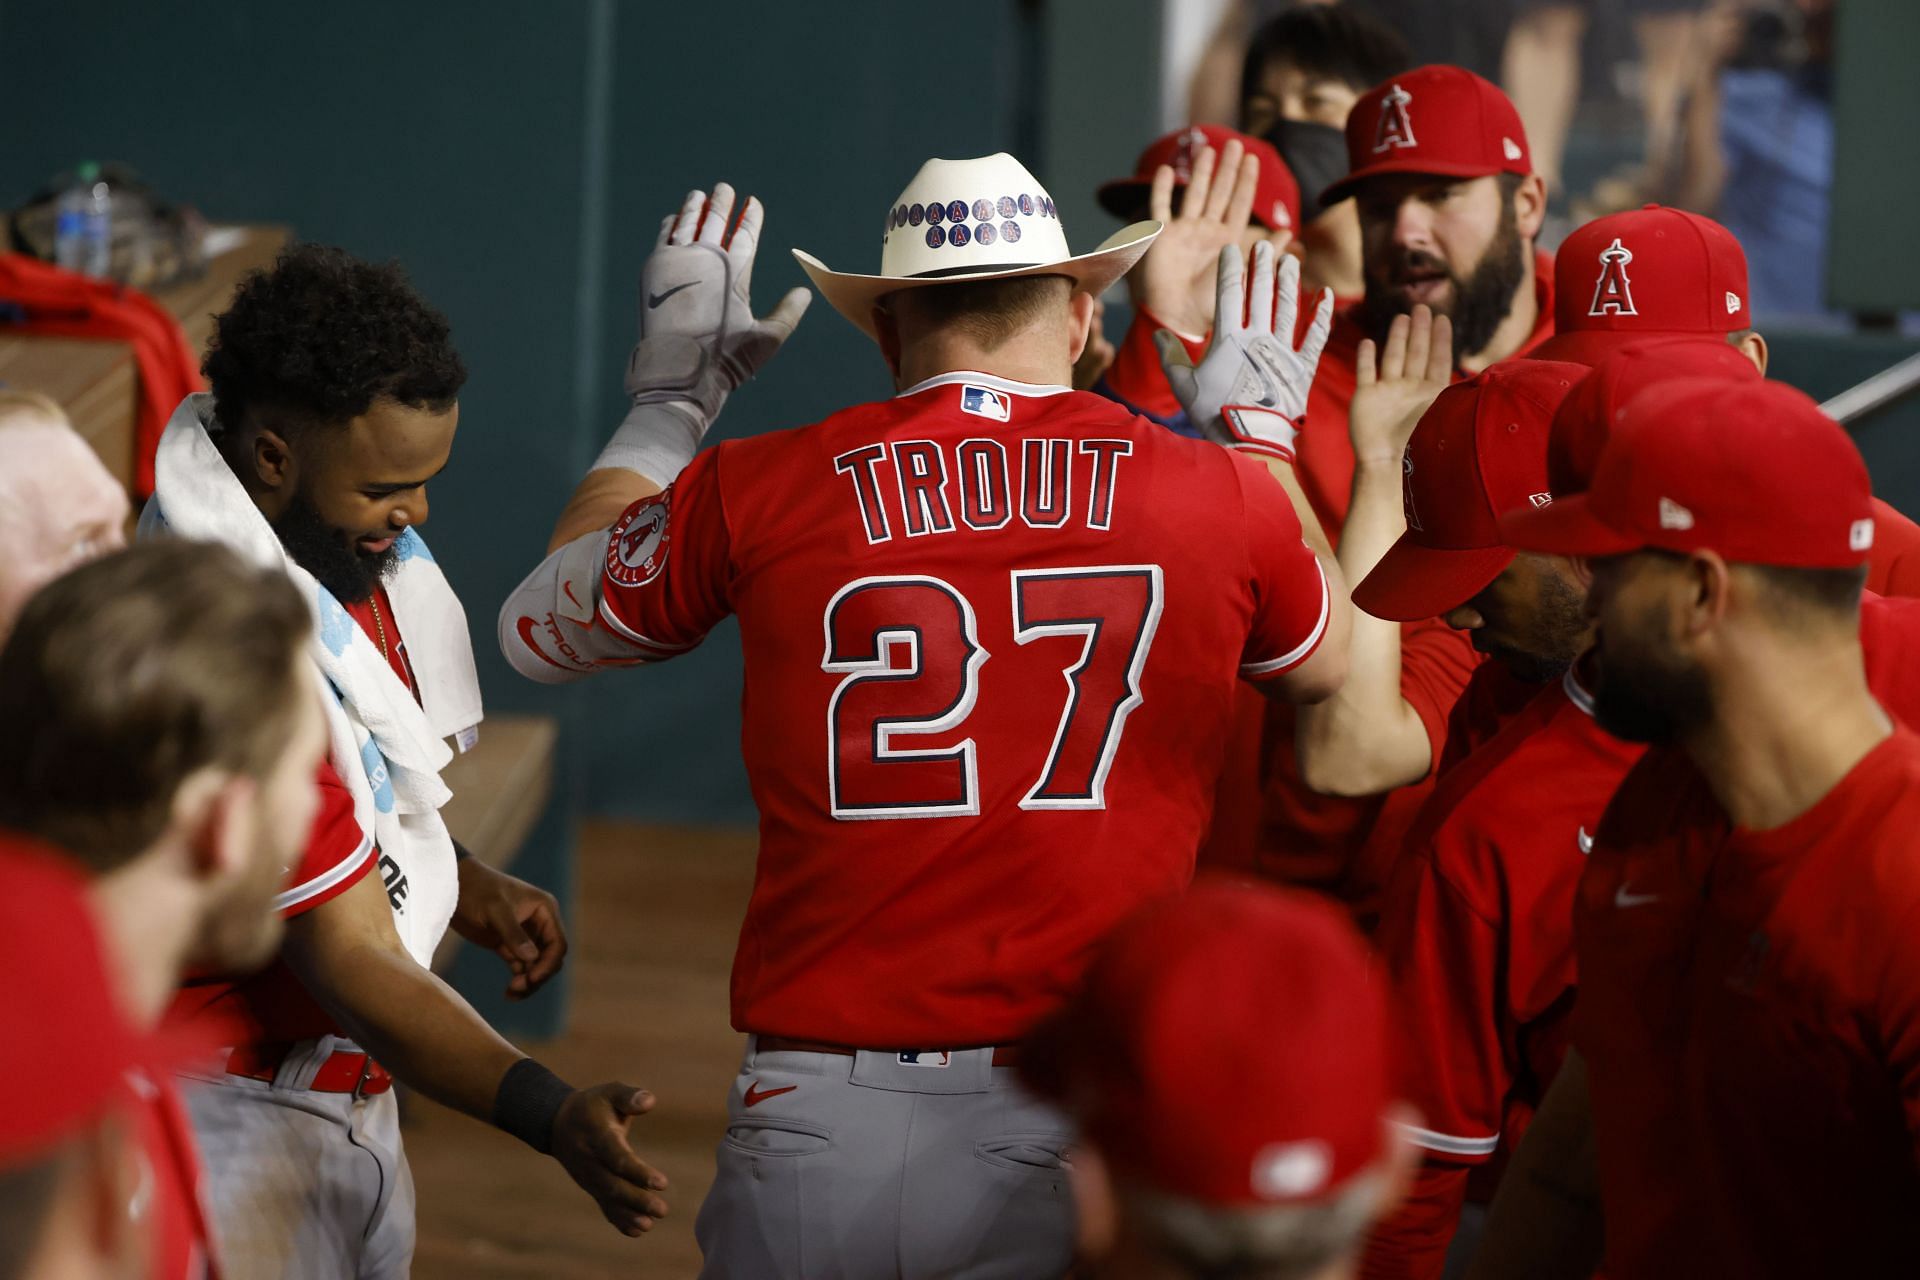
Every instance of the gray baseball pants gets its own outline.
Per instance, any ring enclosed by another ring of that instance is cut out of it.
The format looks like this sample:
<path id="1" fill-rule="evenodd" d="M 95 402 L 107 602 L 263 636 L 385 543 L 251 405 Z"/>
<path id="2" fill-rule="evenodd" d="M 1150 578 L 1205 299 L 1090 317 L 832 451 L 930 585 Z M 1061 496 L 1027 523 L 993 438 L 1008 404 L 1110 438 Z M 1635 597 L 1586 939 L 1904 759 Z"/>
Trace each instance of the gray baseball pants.
<path id="1" fill-rule="evenodd" d="M 704 1259 L 703 1280 L 929 1280 L 936 1278 L 1040 1280 L 1065 1274 L 1073 1255 L 1074 1222 L 1065 1153 L 1072 1131 L 1064 1115 L 1018 1088 L 1011 1069 L 991 1067 L 991 1049 L 905 1054 L 864 1050 L 854 1056 L 800 1052 L 759 1052 L 752 1037 L 729 1099 L 729 1127 L 718 1148 L 716 1180 L 695 1222 Z"/>
<path id="2" fill-rule="evenodd" d="M 184 1095 L 206 1168 L 205 1191 L 226 1280 L 404 1280 L 410 1271 L 415 1239 L 415 1191 L 401 1142 L 397 1102 L 392 1091 L 359 1100 L 348 1094 L 311 1092 L 305 1087 L 331 1052 L 352 1047 L 349 1041 L 324 1037 L 298 1046 L 272 1083 L 228 1075 L 213 1081 L 183 1079 Z"/>

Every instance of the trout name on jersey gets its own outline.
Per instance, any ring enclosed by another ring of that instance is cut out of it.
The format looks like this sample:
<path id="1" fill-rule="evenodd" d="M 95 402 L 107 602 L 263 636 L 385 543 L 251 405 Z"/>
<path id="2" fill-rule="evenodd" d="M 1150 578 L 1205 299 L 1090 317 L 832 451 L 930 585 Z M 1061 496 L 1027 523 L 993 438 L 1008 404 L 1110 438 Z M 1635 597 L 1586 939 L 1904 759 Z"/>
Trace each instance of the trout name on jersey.
<path id="1" fill-rule="evenodd" d="M 970 438 L 948 446 L 926 439 L 877 442 L 842 452 L 833 459 L 834 470 L 849 481 L 868 544 L 881 544 L 898 536 L 917 537 L 952 533 L 962 529 L 983 532 L 1004 528 L 1017 518 L 1032 529 L 1057 529 L 1077 520 L 1093 531 L 1111 529 L 1122 461 L 1133 453 L 1133 443 L 1125 439 L 1079 439 L 1041 437 L 1022 439 Z"/>

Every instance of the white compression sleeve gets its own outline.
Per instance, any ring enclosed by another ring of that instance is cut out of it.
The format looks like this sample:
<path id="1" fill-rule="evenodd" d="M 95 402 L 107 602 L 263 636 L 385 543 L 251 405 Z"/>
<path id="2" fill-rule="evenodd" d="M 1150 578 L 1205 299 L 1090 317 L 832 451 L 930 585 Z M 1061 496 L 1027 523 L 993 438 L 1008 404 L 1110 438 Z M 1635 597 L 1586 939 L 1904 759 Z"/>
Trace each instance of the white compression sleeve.
<path id="1" fill-rule="evenodd" d="M 633 665 L 640 651 L 597 623 L 600 577 L 605 565 L 610 531 L 602 528 L 581 536 L 550 554 L 507 597 L 498 616 L 498 640 L 503 654 L 518 673 L 536 682 L 554 684 L 572 682 L 595 673 L 605 665 Z"/>

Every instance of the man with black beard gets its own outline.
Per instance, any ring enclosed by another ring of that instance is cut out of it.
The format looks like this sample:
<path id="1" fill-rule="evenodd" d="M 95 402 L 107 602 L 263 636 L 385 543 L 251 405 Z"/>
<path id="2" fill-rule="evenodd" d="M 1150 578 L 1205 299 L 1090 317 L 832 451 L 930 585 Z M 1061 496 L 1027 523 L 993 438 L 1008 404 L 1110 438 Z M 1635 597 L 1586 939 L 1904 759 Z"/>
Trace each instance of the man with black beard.
<path id="1" fill-rule="evenodd" d="M 1861 595 L 1878 530 L 1866 468 L 1854 443 L 1803 394 L 1774 382 L 1674 379 L 1640 393 L 1616 416 L 1587 493 L 1502 521 L 1515 544 L 1587 559 L 1598 668 L 1597 715 L 1608 731 L 1655 746 L 1620 786 L 1595 832 L 1572 909 L 1580 982 L 1569 1057 L 1506 1181 L 1475 1275 L 1591 1276 L 1604 1229 L 1604 1275 L 1889 1276 L 1920 1272 L 1920 1239 L 1911 1228 L 1920 1175 L 1920 738 L 1900 725 L 1915 713 L 1913 603 Z"/>
<path id="2" fill-rule="evenodd" d="M 1511 103 L 1497 87 L 1462 68 L 1430 64 L 1391 78 L 1364 94 L 1346 118 L 1349 173 L 1322 193 L 1323 206 L 1354 198 L 1361 231 L 1364 298 L 1339 314 L 1315 381 L 1300 453 L 1303 486 L 1331 536 L 1341 527 L 1354 477 L 1353 451 L 1347 439 L 1347 408 L 1355 390 L 1361 340 L 1384 345 L 1393 320 L 1421 305 L 1451 321 L 1455 374 L 1465 377 L 1535 346 L 1552 332 L 1551 260 L 1533 249 L 1546 208 L 1546 185 L 1531 169 L 1525 132 Z"/>
<path id="3" fill-rule="evenodd" d="M 1545 209 L 1545 184 L 1531 173 L 1524 131 L 1510 102 L 1491 84 L 1458 67 L 1424 66 L 1390 78 L 1361 97 L 1346 118 L 1348 173 L 1322 194 L 1323 206 L 1356 199 L 1366 297 L 1338 312 L 1309 396 L 1295 470 L 1307 498 L 1344 563 L 1373 563 L 1349 552 L 1349 513 L 1377 556 L 1385 522 L 1361 514 L 1399 511 L 1402 444 L 1412 423 L 1443 386 L 1533 347 L 1552 331 L 1551 265 L 1532 251 Z M 1368 725 L 1359 735 L 1342 728 L 1351 695 L 1303 712 L 1240 700 L 1229 759 L 1246 763 L 1223 777 L 1204 860 L 1331 892 L 1349 904 L 1363 928 L 1372 925 L 1380 892 L 1446 747 L 1448 715 L 1479 659 L 1465 635 L 1432 616 L 1384 630 L 1353 669 L 1349 684 L 1381 696 L 1353 709 Z M 1369 398 L 1374 418 L 1402 425 L 1392 447 L 1370 447 L 1391 432 L 1360 421 Z M 1352 748 L 1390 739 L 1403 749 L 1387 754 Z"/>
<path id="4" fill-rule="evenodd" d="M 171 1017 L 223 1017 L 234 1035 L 210 1081 L 187 1099 L 207 1163 L 209 1201 L 229 1276 L 326 1279 L 406 1276 L 413 1252 L 413 1188 L 399 1134 L 393 1080 L 515 1135 L 559 1162 L 619 1230 L 637 1235 L 664 1213 L 663 1180 L 628 1145 L 627 1121 L 651 1107 L 651 1095 L 623 1083 L 576 1090 L 508 1043 L 427 967 L 447 927 L 507 961 L 510 997 L 528 997 L 559 969 L 567 943 L 553 896 L 464 856 L 440 820 L 449 739 L 471 746 L 482 711 L 464 613 L 415 528 L 428 518 L 427 486 L 450 458 L 465 372 L 443 317 L 418 296 L 397 266 L 366 264 L 335 248 L 299 245 L 244 281 L 217 324 L 205 367 L 213 391 L 183 401 L 157 450 L 155 498 L 141 519 L 142 536 L 172 534 L 230 545 L 252 562 L 284 571 L 315 618 L 305 677 L 324 689 L 329 748 L 320 779 L 320 815 L 274 906 L 288 919 L 281 959 L 256 977 L 201 973 L 184 986 Z"/>
<path id="5" fill-rule="evenodd" d="M 1407 1037 L 1396 1086 L 1424 1118 L 1409 1135 L 1423 1159 L 1406 1200 L 1373 1233 L 1362 1272 L 1370 1280 L 1441 1276 L 1450 1247 L 1469 1250 L 1500 1166 L 1497 1154 L 1514 1149 L 1561 1064 L 1574 983 L 1571 901 L 1598 814 L 1640 753 L 1595 725 L 1590 674 L 1574 664 L 1590 638 L 1584 570 L 1566 557 L 1518 552 L 1500 531 L 1499 516 L 1539 508 L 1587 487 L 1593 455 L 1620 400 L 1648 384 L 1683 374 L 1757 383 L 1760 375 L 1738 351 L 1722 342 L 1693 340 L 1632 345 L 1591 374 L 1582 365 L 1533 359 L 1502 362 L 1469 382 L 1443 390 L 1419 423 L 1405 455 L 1407 532 L 1354 593 L 1357 605 L 1390 620 L 1442 613 L 1487 655 L 1452 714 L 1439 775 L 1388 883 L 1377 941 Z"/>

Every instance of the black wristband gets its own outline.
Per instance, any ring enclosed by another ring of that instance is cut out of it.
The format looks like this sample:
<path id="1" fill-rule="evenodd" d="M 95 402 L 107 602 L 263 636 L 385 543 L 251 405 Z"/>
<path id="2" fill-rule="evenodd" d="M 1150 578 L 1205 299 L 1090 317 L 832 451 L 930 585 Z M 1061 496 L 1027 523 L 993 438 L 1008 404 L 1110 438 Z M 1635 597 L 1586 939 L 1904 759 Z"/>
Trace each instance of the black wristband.
<path id="1" fill-rule="evenodd" d="M 552 1133 L 558 1111 L 575 1089 L 542 1064 L 530 1058 L 523 1058 L 510 1067 L 501 1079 L 493 1105 L 492 1118 L 495 1127 L 515 1136 L 542 1154 L 550 1154 Z"/>

